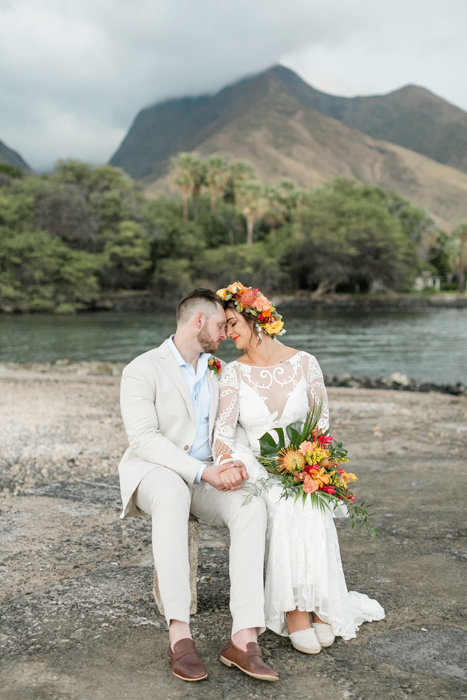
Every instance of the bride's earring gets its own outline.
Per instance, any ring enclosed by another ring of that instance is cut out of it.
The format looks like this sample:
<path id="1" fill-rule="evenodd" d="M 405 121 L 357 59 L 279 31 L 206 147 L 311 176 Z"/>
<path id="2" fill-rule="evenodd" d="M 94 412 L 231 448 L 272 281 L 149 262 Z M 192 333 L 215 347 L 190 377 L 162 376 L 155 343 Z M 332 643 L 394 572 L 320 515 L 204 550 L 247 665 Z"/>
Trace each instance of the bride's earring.
<path id="1" fill-rule="evenodd" d="M 255 324 L 255 328 L 257 335 L 258 341 L 261 342 L 262 340 L 262 332 L 261 328 L 257 322 Z"/>

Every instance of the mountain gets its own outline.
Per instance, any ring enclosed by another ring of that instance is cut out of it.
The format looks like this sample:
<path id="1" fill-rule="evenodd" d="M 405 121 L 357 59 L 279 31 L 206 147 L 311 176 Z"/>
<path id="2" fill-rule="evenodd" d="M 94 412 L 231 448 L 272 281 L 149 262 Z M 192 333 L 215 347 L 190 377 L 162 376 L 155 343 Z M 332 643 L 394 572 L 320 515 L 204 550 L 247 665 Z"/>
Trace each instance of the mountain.
<path id="1" fill-rule="evenodd" d="M 282 85 L 286 93 L 297 99 L 302 103 L 334 118 L 375 138 L 395 143 L 440 162 L 467 172 L 467 113 L 421 87 L 408 85 L 387 95 L 349 98 L 330 95 L 314 89 L 292 71 L 282 66 L 275 66 L 271 70 Z"/>
<path id="2" fill-rule="evenodd" d="M 20 170 L 31 171 L 30 167 L 17 152 L 8 147 L 4 142 L 0 140 L 0 163 L 10 165 L 20 169 Z"/>
<path id="3" fill-rule="evenodd" d="M 395 143 L 374 138 L 330 115 L 332 100 L 352 102 L 349 98 L 334 98 L 311 88 L 290 70 L 278 66 L 252 77 L 243 79 L 214 95 L 165 101 L 143 110 L 137 116 L 126 137 L 109 163 L 121 167 L 155 191 L 165 188 L 170 157 L 181 151 L 197 151 L 204 156 L 217 152 L 228 160 L 250 160 L 263 180 L 270 181 L 287 177 L 304 186 L 315 187 L 332 178 L 342 176 L 394 190 L 423 207 L 443 225 L 467 218 L 467 174 Z M 394 99 L 389 95 L 381 98 L 352 98 L 356 100 L 369 100 L 367 112 L 376 124 L 378 111 L 370 100 Z M 446 142 L 450 132 L 446 127 Z"/>
<path id="4" fill-rule="evenodd" d="M 246 78 L 222 90 L 214 96 L 208 95 L 169 100 L 144 109 L 139 113 L 122 143 L 109 162 L 113 166 L 122 168 L 135 179 L 153 180 L 165 172 L 170 157 L 180 152 L 194 150 L 202 142 L 231 122 L 241 118 L 248 106 L 255 103 L 262 94 L 268 93 L 268 80 L 261 74 L 252 78 Z"/>

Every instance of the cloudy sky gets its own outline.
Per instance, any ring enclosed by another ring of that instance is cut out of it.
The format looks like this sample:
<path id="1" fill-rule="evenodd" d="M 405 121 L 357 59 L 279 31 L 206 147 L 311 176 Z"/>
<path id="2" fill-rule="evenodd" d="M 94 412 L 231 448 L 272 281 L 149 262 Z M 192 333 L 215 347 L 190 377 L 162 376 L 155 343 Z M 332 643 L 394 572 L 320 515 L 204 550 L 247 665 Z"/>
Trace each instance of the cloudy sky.
<path id="1" fill-rule="evenodd" d="M 407 84 L 420 84 L 467 111 L 466 49 L 467 0 L 241 0 L 11 0 L 0 0 L 0 139 L 19 152 L 35 170 L 50 169 L 58 157 L 73 157 L 95 163 L 105 162 L 111 157 L 140 109 L 164 98 L 213 92 L 247 74 L 281 63 L 298 72 L 307 82 L 324 91 L 347 96 L 386 93 Z"/>

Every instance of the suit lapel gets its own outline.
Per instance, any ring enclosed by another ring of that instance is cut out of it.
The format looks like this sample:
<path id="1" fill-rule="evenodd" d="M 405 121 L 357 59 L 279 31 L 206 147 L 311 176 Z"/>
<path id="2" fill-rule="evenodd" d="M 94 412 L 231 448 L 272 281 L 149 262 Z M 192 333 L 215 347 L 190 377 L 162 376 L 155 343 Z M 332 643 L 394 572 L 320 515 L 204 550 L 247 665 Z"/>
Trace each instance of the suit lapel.
<path id="1" fill-rule="evenodd" d="M 218 403 L 219 393 L 219 378 L 217 374 L 213 371 L 208 368 L 207 370 L 208 376 L 208 380 L 210 392 L 210 401 L 209 424 L 209 434 L 211 439 L 213 433 L 214 425 L 217 414 Z"/>
<path id="2" fill-rule="evenodd" d="M 192 400 L 188 387 L 178 364 L 166 342 L 164 342 L 159 349 L 159 356 L 161 363 L 174 383 L 184 400 L 186 404 L 191 418 L 194 422 L 194 412 Z"/>

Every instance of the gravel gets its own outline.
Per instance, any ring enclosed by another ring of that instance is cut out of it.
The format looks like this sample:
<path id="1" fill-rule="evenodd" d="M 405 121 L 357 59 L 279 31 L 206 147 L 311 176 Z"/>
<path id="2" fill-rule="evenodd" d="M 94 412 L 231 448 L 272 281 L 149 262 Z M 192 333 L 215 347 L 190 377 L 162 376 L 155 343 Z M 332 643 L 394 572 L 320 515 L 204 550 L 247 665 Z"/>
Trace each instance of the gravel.
<path id="1" fill-rule="evenodd" d="M 435 698 L 463 698 L 466 672 L 462 651 L 466 643 L 465 604 L 465 560 L 467 556 L 462 509 L 465 490 L 466 396 L 359 388 L 331 388 L 329 392 L 333 432 L 350 450 L 352 468 L 359 476 L 358 493 L 373 506 L 379 537 L 376 541 L 342 523 L 338 525 L 342 556 L 349 587 L 375 597 L 386 607 L 386 621 L 362 626 L 356 640 L 339 641 L 313 658 L 294 651 L 287 640 L 266 631 L 261 640 L 266 658 L 278 669 L 281 679 L 273 688 L 219 664 L 219 650 L 229 634 L 228 583 L 228 540 L 226 531 L 201 525 L 198 614 L 192 620 L 193 631 L 209 672 L 208 681 L 188 685 L 170 675 L 165 624 L 156 609 L 151 592 L 152 569 L 149 522 L 142 519 L 120 521 L 117 464 L 127 444 L 119 412 L 118 367 L 104 363 L 78 363 L 62 365 L 0 366 L 0 422 L 2 441 L 0 456 L 0 595 L 3 613 L 0 631 L 1 697 L 10 700 L 46 699 L 175 698 L 314 698 L 318 699 Z"/>

